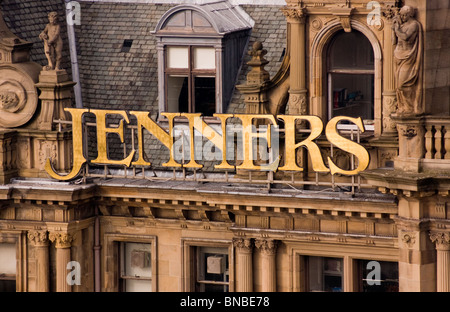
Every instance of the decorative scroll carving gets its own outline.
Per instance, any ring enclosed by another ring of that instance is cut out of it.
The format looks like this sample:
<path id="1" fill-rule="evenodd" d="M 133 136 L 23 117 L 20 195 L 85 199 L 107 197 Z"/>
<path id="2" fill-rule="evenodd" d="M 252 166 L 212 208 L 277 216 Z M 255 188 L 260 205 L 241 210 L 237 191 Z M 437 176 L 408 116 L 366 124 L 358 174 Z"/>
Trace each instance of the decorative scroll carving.
<path id="1" fill-rule="evenodd" d="M 392 17 L 393 42 L 396 46 L 394 53 L 394 57 L 396 85 L 396 90 L 398 105 L 397 114 L 423 114 L 422 96 L 423 90 L 422 85 L 423 67 L 422 69 L 423 55 L 423 36 L 421 24 L 414 18 L 415 12 L 413 8 L 409 6 L 403 6 L 399 12 L 399 14 Z"/>
<path id="2" fill-rule="evenodd" d="M 68 233 L 62 233 L 56 232 L 58 233 L 50 233 L 49 236 L 50 241 L 54 242 L 56 248 L 70 248 L 73 240 L 73 236 Z"/>
<path id="3" fill-rule="evenodd" d="M 34 245 L 37 246 L 47 246 L 49 242 L 48 233 L 47 231 L 40 231 L 34 230 L 36 231 L 29 231 L 27 234 L 28 239 L 33 242 Z"/>
<path id="4" fill-rule="evenodd" d="M 278 241 L 269 239 L 257 239 L 255 242 L 255 247 L 256 247 L 261 250 L 262 253 L 269 255 L 275 255 L 278 245 Z"/>

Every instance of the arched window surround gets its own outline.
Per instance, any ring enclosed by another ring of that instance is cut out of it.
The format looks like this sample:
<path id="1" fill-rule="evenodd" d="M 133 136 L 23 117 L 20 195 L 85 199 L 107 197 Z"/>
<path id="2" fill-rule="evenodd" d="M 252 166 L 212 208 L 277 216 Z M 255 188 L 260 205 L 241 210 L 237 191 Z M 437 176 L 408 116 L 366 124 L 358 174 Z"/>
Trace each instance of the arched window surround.
<path id="1" fill-rule="evenodd" d="M 342 25 L 338 20 L 330 23 L 317 33 L 312 43 L 310 53 L 310 82 L 310 114 L 319 116 L 325 119 L 327 115 L 327 49 L 329 44 L 338 31 L 343 29 Z M 379 41 L 375 34 L 363 23 L 356 20 L 351 20 L 351 28 L 362 33 L 371 43 L 374 53 L 374 121 L 375 135 L 380 134 L 382 127 L 381 123 L 382 119 L 382 74 L 383 66 L 382 61 L 383 59 L 381 46 Z"/>

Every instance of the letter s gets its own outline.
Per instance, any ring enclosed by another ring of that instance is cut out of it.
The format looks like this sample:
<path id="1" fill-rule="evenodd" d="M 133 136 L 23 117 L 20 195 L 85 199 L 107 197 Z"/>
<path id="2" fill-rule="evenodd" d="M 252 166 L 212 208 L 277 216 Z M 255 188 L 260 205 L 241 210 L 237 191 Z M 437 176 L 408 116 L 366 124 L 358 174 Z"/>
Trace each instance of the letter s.
<path id="1" fill-rule="evenodd" d="M 370 160 L 370 156 L 366 149 L 362 146 L 355 142 L 340 136 L 336 128 L 338 123 L 342 120 L 347 120 L 357 125 L 361 132 L 364 132 L 365 130 L 361 117 L 357 118 L 354 118 L 342 116 L 337 116 L 330 120 L 326 127 L 326 136 L 329 142 L 342 150 L 355 155 L 358 159 L 358 165 L 356 169 L 350 170 L 344 170 L 336 166 L 333 162 L 329 156 L 328 161 L 331 173 L 333 175 L 337 173 L 348 175 L 355 175 L 364 170 L 368 167 Z"/>

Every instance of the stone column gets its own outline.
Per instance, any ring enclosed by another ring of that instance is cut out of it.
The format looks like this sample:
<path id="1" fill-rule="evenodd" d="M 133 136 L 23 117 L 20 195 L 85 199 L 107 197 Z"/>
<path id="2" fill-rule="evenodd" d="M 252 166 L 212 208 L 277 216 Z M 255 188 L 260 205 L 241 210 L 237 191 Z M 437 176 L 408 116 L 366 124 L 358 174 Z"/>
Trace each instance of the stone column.
<path id="1" fill-rule="evenodd" d="M 395 221 L 398 230 L 399 266 L 399 288 L 400 292 L 432 292 L 436 291 L 436 263 L 434 247 L 429 239 L 429 223 L 423 221 L 424 215 L 424 204 L 425 199 L 417 196 L 405 196 L 406 191 L 403 191 L 403 195 L 398 195 L 399 201 L 398 206 L 399 214 Z"/>
<path id="2" fill-rule="evenodd" d="M 430 234 L 431 241 L 436 244 L 437 256 L 437 292 L 450 292 L 450 233 L 446 232 L 437 232 Z"/>
<path id="3" fill-rule="evenodd" d="M 67 269 L 67 265 L 71 260 L 71 245 L 73 238 L 70 234 L 66 233 L 49 233 L 49 239 L 55 243 L 56 253 L 56 292 L 71 292 L 71 286 L 67 282 L 67 276 L 68 272 Z"/>
<path id="4" fill-rule="evenodd" d="M 384 49 L 383 72 L 383 90 L 382 129 L 382 135 L 393 137 L 397 136 L 396 123 L 392 120 L 390 115 L 395 113 L 397 109 L 396 90 L 394 70 L 394 59 L 393 55 L 394 51 L 394 45 L 392 41 L 392 19 L 397 13 L 398 8 L 388 6 L 385 10 L 383 14 L 385 16 L 384 35 L 384 44 L 383 42 Z"/>
<path id="5" fill-rule="evenodd" d="M 249 238 L 234 238 L 233 243 L 236 248 L 236 292 L 253 292 L 253 240 Z"/>
<path id="6" fill-rule="evenodd" d="M 50 292 L 49 273 L 49 249 L 48 251 L 49 244 L 48 235 L 47 231 L 36 231 L 29 231 L 27 235 L 29 240 L 34 246 L 35 251 L 36 269 L 36 292 Z"/>
<path id="7" fill-rule="evenodd" d="M 306 79 L 306 30 L 305 32 L 306 13 L 304 8 L 288 6 L 282 9 L 282 11 L 286 17 L 287 21 L 290 26 L 289 48 L 290 50 L 290 80 L 289 113 L 297 115 L 308 115 L 308 113 Z"/>
<path id="8" fill-rule="evenodd" d="M 255 241 L 255 246 L 260 250 L 261 254 L 262 264 L 261 262 L 262 272 L 262 276 L 261 280 L 263 292 L 276 292 L 276 253 L 278 242 L 279 241 L 263 239 L 259 239 Z"/>

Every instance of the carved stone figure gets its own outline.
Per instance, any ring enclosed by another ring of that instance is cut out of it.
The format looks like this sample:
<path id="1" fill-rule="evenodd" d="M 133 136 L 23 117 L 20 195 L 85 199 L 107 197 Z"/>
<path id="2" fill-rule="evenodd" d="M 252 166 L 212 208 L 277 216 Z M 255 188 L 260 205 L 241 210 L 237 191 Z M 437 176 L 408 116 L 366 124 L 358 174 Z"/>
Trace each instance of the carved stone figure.
<path id="1" fill-rule="evenodd" d="M 414 18 L 414 9 L 409 6 L 405 6 L 400 9 L 399 15 L 394 16 L 392 28 L 393 30 L 393 42 L 396 46 L 394 53 L 397 98 L 398 104 L 398 114 L 419 114 L 423 113 L 422 96 L 423 89 L 422 84 L 423 68 L 422 70 L 423 50 L 423 36 L 421 24 Z"/>
<path id="2" fill-rule="evenodd" d="M 40 39 L 44 41 L 44 48 L 45 52 L 48 62 L 48 66 L 44 67 L 44 70 L 59 70 L 62 56 L 62 46 L 61 29 L 58 23 L 58 15 L 55 11 L 48 14 L 49 23 L 46 26 L 44 30 L 39 36 Z"/>

